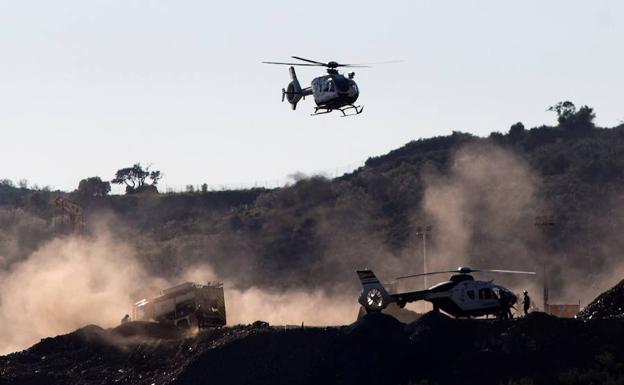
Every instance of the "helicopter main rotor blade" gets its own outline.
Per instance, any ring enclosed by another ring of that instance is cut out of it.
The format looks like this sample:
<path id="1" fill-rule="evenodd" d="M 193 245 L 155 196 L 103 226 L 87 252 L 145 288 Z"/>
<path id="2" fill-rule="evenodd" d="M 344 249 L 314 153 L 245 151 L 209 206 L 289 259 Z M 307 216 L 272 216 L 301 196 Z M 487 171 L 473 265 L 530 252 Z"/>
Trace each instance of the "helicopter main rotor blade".
<path id="1" fill-rule="evenodd" d="M 261 63 L 268 64 L 286 65 L 299 66 L 320 66 L 315 64 L 296 63 L 277 62 L 268 62 L 264 61 Z"/>
<path id="2" fill-rule="evenodd" d="M 338 64 L 337 67 L 341 67 L 356 68 L 369 68 L 372 66 L 367 65 L 349 64 Z"/>
<path id="3" fill-rule="evenodd" d="M 340 66 L 360 66 L 369 67 L 372 65 L 386 64 L 401 63 L 405 61 L 401 60 L 393 60 L 391 61 L 374 62 L 368 63 L 356 63 L 340 64 Z"/>
<path id="4" fill-rule="evenodd" d="M 457 271 L 455 270 L 451 270 L 449 271 L 444 271 L 432 272 L 417 274 L 410 275 L 397 277 L 394 279 L 403 279 L 415 277 L 432 275 L 436 274 L 440 274 L 457 273 Z"/>
<path id="5" fill-rule="evenodd" d="M 312 63 L 323 66 L 327 66 L 327 64 L 325 63 L 312 60 L 299 57 L 295 56 L 291 56 L 292 58 L 303 61 L 310 63 Z"/>
<path id="6" fill-rule="evenodd" d="M 519 274 L 524 274 L 535 275 L 536 273 L 537 272 L 522 271 L 508 270 L 488 269 L 476 269 L 471 271 L 476 272 L 491 272 L 500 273 Z"/>

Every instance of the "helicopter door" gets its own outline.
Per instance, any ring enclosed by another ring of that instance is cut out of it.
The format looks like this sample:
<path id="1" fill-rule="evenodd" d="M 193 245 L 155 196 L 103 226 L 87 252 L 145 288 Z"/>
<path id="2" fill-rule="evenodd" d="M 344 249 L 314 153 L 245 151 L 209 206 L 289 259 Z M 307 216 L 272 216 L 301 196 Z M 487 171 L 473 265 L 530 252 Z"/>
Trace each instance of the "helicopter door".
<path id="1" fill-rule="evenodd" d="M 494 299 L 493 298 L 493 294 L 491 289 L 489 288 L 481 288 L 483 289 L 479 289 L 479 299 L 488 300 Z"/>
<path id="2" fill-rule="evenodd" d="M 467 297 L 470 299 L 468 300 L 474 301 L 475 299 L 475 291 L 471 289 L 471 290 L 466 291 Z"/>

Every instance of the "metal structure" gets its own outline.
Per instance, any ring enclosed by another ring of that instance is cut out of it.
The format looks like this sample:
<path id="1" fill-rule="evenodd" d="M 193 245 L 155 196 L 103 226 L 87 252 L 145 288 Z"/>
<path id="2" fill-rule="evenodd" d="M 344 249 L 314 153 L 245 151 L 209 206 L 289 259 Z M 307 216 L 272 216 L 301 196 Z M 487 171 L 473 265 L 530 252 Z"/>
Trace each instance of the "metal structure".
<path id="1" fill-rule="evenodd" d="M 133 308 L 133 319 L 138 320 L 155 321 L 174 325 L 183 329 L 195 327 L 202 328 L 224 326 L 226 322 L 226 315 L 224 293 L 222 283 L 209 283 L 205 285 L 191 282 L 187 282 L 161 291 L 159 295 L 149 298 L 143 298 L 135 302 Z"/>
<path id="2" fill-rule="evenodd" d="M 431 236 L 432 226 L 428 225 L 422 227 L 420 226 L 416 228 L 416 236 L 422 237 L 423 255 L 423 267 L 424 289 L 428 288 L 427 274 L 427 264 L 426 243 L 427 237 Z"/>
<path id="3" fill-rule="evenodd" d="M 55 200 L 55 205 L 59 208 L 66 214 L 69 219 L 70 224 L 72 233 L 82 233 L 85 228 L 85 222 L 83 214 L 83 210 L 81 206 L 74 202 L 59 196 Z"/>
<path id="4" fill-rule="evenodd" d="M 548 278 L 548 274 L 547 257 L 543 255 L 543 304 L 544 312 L 548 312 L 549 306 L 549 295 Z M 541 229 L 552 229 L 556 224 L 552 215 L 541 215 L 535 217 L 534 225 Z"/>
<path id="5" fill-rule="evenodd" d="M 338 72 L 337 68 L 344 67 L 349 68 L 362 67 L 370 67 L 366 64 L 342 64 L 334 61 L 330 61 L 326 63 L 294 56 L 291 58 L 304 62 L 262 62 L 267 64 L 290 65 L 289 71 L 291 80 L 286 89 L 282 89 L 282 102 L 286 99 L 291 105 L 293 110 L 295 110 L 298 102 L 307 96 L 313 95 L 316 105 L 315 110 L 312 116 L 329 113 L 335 110 L 340 111 L 345 116 L 359 115 L 363 110 L 363 106 L 357 106 L 354 104 L 358 98 L 359 94 L 359 89 L 354 79 L 355 73 L 351 72 L 346 76 Z M 323 67 L 327 67 L 327 75 L 314 78 L 311 83 L 310 87 L 302 88 L 297 78 L 294 66 L 302 66 Z M 384 62 L 382 63 L 368 63 L 373 64 L 394 63 L 392 62 Z M 348 114 L 347 111 L 354 111 Z"/>
<path id="6" fill-rule="evenodd" d="M 442 310 L 447 313 L 456 317 L 463 317 L 491 315 L 501 318 L 508 318 L 512 315 L 510 309 L 517 301 L 517 296 L 508 289 L 491 281 L 477 281 L 470 274 L 476 272 L 484 272 L 518 274 L 535 274 L 534 272 L 506 270 L 478 269 L 472 269 L 468 267 L 460 267 L 456 270 L 426 273 L 426 275 L 454 273 L 449 280 L 437 284 L 425 290 L 400 293 L 390 293 L 380 282 L 371 270 L 362 270 L 357 272 L 363 288 L 357 301 L 369 312 L 380 312 L 390 304 L 395 303 L 402 308 L 408 303 L 423 300 L 432 303 L 434 311 Z M 415 274 L 396 278 L 402 279 L 422 276 L 424 274 Z"/>

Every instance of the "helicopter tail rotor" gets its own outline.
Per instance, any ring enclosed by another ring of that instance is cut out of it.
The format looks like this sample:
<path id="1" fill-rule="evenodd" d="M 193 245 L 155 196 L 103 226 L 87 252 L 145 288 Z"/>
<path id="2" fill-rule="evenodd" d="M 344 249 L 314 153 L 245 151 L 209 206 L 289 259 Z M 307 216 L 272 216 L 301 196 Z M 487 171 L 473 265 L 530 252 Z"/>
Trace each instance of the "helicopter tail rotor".
<path id="1" fill-rule="evenodd" d="M 358 302 L 365 308 L 367 312 L 379 312 L 385 308 L 389 303 L 395 301 L 388 293 L 384 287 L 371 270 L 359 270 L 357 273 L 362 285 L 362 290 Z"/>

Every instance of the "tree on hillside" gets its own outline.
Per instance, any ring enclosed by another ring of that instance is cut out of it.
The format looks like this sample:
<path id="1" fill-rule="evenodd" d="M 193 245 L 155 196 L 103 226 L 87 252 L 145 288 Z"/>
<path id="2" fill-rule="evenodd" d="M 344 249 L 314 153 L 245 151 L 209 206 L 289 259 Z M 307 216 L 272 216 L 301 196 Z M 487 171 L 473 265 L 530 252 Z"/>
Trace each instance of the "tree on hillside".
<path id="1" fill-rule="evenodd" d="M 522 122 L 517 122 L 510 127 L 509 132 L 509 137 L 510 137 L 512 141 L 517 141 L 521 139 L 526 135 L 526 131 L 524 126 Z"/>
<path id="2" fill-rule="evenodd" d="M 595 127 L 593 121 L 595 117 L 595 113 L 593 112 L 593 108 L 586 106 L 582 106 L 577 112 L 575 104 L 569 101 L 563 101 L 565 102 L 560 102 L 548 108 L 547 111 L 551 111 L 556 113 L 558 117 L 558 122 L 560 127 L 565 129 L 579 131 L 589 131 Z"/>
<path id="3" fill-rule="evenodd" d="M 0 179 L 0 186 L 12 187 L 16 187 L 15 186 L 14 182 L 10 179 L 6 178 L 2 178 L 4 179 Z"/>
<path id="4" fill-rule="evenodd" d="M 117 170 L 115 177 L 111 182 L 117 184 L 126 184 L 126 193 L 128 194 L 144 192 L 158 192 L 156 186 L 158 182 L 162 177 L 161 171 L 150 171 L 150 166 L 143 167 L 139 162 L 131 167 L 124 168 Z M 147 179 L 151 180 L 151 184 L 146 182 Z"/>
<path id="5" fill-rule="evenodd" d="M 98 197 L 105 196 L 111 191 L 111 187 L 110 182 L 106 181 L 102 181 L 100 177 L 89 177 L 80 181 L 76 192 L 79 196 L 86 197 Z"/>

